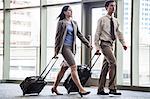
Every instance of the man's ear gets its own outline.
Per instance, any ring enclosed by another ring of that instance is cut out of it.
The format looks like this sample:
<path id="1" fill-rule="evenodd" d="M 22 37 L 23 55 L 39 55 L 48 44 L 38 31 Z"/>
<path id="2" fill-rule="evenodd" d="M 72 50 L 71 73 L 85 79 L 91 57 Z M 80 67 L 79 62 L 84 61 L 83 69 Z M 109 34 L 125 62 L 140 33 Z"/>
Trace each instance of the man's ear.
<path id="1" fill-rule="evenodd" d="M 108 7 L 105 7 L 106 11 Z"/>

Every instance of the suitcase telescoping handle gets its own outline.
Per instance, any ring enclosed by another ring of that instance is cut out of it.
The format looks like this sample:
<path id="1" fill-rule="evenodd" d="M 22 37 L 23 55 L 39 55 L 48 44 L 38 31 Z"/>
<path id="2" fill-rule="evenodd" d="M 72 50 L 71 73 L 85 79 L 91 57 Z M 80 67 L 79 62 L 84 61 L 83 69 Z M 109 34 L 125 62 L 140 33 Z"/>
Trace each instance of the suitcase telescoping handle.
<path id="1" fill-rule="evenodd" d="M 94 54 L 90 60 L 88 66 L 90 69 L 91 70 L 94 66 L 98 60 L 101 54 L 102 53 L 94 53 Z M 93 64 L 90 66 L 90 64 L 93 59 L 96 55 L 98 56 Z"/>
<path id="2" fill-rule="evenodd" d="M 43 75 L 46 70 L 53 59 L 55 59 L 55 60 L 51 67 L 43 78 L 44 80 L 48 74 L 51 70 L 58 59 L 58 57 L 52 57 L 47 65 L 43 71 L 40 75 L 39 78 Z"/>

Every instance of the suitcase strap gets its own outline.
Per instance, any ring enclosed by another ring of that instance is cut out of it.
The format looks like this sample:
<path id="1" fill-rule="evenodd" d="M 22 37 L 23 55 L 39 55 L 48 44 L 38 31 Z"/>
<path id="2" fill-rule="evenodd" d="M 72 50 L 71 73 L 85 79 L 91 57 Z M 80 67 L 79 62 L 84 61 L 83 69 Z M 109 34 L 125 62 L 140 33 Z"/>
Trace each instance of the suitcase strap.
<path id="1" fill-rule="evenodd" d="M 42 76 L 48 67 L 50 63 L 51 63 L 54 58 L 55 60 L 51 67 L 43 78 L 44 80 L 48 74 L 51 70 L 58 59 L 58 57 L 52 57 L 51 59 L 43 71 L 40 75 L 38 79 Z"/>
<path id="2" fill-rule="evenodd" d="M 90 68 L 90 71 L 94 66 L 98 60 L 101 54 L 102 53 L 96 54 L 98 53 L 95 53 L 90 60 L 88 66 L 86 66 Z M 98 56 L 93 64 L 90 66 L 90 64 L 93 59 L 96 55 Z"/>

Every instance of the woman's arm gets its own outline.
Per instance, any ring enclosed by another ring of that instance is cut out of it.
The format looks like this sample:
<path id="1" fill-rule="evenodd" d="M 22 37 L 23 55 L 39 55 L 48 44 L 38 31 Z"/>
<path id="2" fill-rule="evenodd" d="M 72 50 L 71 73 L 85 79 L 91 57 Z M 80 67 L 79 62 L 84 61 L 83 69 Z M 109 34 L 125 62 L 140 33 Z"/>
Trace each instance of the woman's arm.
<path id="1" fill-rule="evenodd" d="M 61 37 L 61 33 L 60 33 L 62 26 L 62 22 L 60 21 L 58 21 L 56 30 L 55 43 L 55 54 L 57 55 L 59 51 L 60 47 L 59 43 L 60 44 Z"/>
<path id="2" fill-rule="evenodd" d="M 77 26 L 77 35 L 78 37 L 81 41 L 83 43 L 89 48 L 90 47 L 92 47 L 90 43 L 83 35 L 79 30 Z"/>

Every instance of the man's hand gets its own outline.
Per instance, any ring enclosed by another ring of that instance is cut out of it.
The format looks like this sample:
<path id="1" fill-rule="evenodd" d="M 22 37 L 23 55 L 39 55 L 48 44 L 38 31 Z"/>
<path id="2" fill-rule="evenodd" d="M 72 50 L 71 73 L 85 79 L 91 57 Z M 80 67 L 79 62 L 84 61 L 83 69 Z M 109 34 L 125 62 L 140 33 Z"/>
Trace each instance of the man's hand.
<path id="1" fill-rule="evenodd" d="M 124 50 L 127 50 L 127 46 L 123 46 Z"/>
<path id="2" fill-rule="evenodd" d="M 95 54 L 96 55 L 101 55 L 100 51 L 98 49 Z"/>

